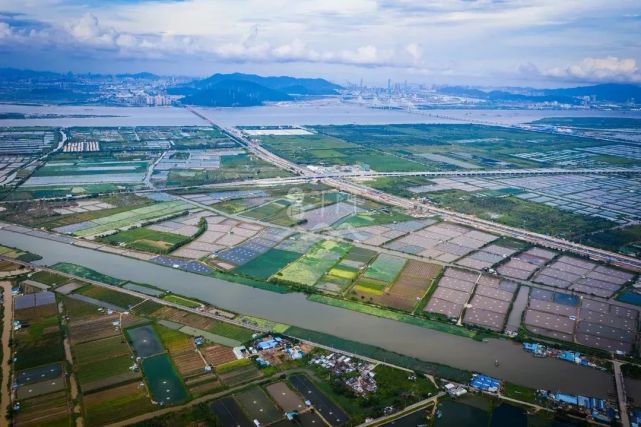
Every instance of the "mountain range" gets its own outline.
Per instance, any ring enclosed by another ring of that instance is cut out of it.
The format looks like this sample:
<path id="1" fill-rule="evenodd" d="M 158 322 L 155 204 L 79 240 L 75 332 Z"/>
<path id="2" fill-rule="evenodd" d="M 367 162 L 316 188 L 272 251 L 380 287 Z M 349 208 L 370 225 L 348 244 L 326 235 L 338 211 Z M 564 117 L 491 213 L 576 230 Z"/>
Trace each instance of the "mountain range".
<path id="1" fill-rule="evenodd" d="M 186 104 L 209 106 L 253 106 L 271 102 L 299 99 L 305 96 L 336 95 L 343 88 L 322 78 L 298 78 L 286 76 L 265 77 L 252 74 L 233 73 L 229 74 L 215 74 L 207 78 L 191 80 L 180 76 L 181 84 L 168 88 L 168 94 L 183 95 L 182 102 Z M 129 74 L 63 73 L 11 68 L 0 68 L 0 100 L 24 102 L 69 102 L 80 103 L 101 97 L 100 84 L 118 79 L 136 81 L 143 85 L 149 81 L 169 78 L 146 72 Z M 438 93 L 502 103 L 528 103 L 555 102 L 573 105 L 580 105 L 586 96 L 602 103 L 624 103 L 632 101 L 641 102 L 641 85 L 608 83 L 588 86 L 552 89 L 537 89 L 524 87 L 492 88 L 482 88 L 470 86 L 442 86 L 434 88 Z"/>
<path id="2" fill-rule="evenodd" d="M 598 101 L 624 103 L 632 100 L 641 101 L 641 87 L 633 84 L 619 84 L 611 83 L 569 88 L 549 89 L 516 88 L 509 90 L 484 90 L 472 87 L 458 86 L 448 86 L 437 88 L 437 92 L 449 95 L 496 101 L 519 102 L 556 102 L 568 104 L 579 104 L 583 101 L 582 97 L 593 97 Z"/>
<path id="3" fill-rule="evenodd" d="M 296 97 L 312 95 L 317 96 L 337 94 L 341 87 L 324 79 L 298 78 L 286 76 L 272 77 L 266 77 L 250 74 L 234 73 L 232 74 L 215 74 L 207 78 L 195 81 L 169 89 L 169 94 L 185 95 L 181 102 L 185 104 L 215 106 L 252 106 L 261 105 L 266 102 L 287 101 Z"/>
<path id="4" fill-rule="evenodd" d="M 156 80 L 162 77 L 152 73 L 146 72 L 131 74 L 127 73 L 119 74 L 105 74 L 83 73 L 62 73 L 47 71 L 39 71 L 26 69 L 8 68 L 0 68 L 0 81 L 17 81 L 30 79 L 34 80 L 47 81 L 61 80 L 70 81 L 76 78 L 90 79 L 118 78 L 124 79 L 126 78 L 133 79 Z"/>

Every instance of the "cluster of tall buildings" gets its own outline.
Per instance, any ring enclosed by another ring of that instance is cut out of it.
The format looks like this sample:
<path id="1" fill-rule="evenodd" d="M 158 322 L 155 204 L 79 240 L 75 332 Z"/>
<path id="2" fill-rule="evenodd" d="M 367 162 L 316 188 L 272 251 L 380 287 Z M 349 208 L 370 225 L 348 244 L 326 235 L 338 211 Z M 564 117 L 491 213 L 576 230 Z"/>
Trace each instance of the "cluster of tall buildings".
<path id="1" fill-rule="evenodd" d="M 158 94 L 156 95 L 149 95 L 142 93 L 144 94 L 135 95 L 132 99 L 132 104 L 141 106 L 145 105 L 150 106 L 167 106 L 171 105 L 173 100 L 170 96 Z"/>

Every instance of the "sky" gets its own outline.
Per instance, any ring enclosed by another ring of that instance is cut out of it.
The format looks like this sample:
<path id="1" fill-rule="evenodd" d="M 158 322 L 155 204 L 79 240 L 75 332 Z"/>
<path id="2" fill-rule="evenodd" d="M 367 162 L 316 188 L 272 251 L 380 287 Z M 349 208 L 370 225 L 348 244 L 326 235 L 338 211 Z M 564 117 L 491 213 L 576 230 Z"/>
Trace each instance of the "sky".
<path id="1" fill-rule="evenodd" d="M 641 0 L 229 0 L 103 0 L 0 0 L 0 66 L 58 71 L 115 73 L 148 71 L 164 75 L 206 76 L 218 72 L 234 72 L 326 78 L 340 84 L 363 82 L 372 85 L 386 85 L 388 77 L 395 82 L 497 86 L 557 87 L 609 82 L 641 83 Z"/>

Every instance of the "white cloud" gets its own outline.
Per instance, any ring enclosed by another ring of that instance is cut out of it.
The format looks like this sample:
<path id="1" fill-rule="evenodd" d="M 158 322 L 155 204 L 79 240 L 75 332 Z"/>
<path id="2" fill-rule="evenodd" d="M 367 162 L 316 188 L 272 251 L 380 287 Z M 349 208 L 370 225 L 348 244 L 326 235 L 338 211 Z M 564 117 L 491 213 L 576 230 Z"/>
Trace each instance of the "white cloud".
<path id="1" fill-rule="evenodd" d="M 419 64 L 422 58 L 422 48 L 416 43 L 410 43 L 405 47 L 405 51 L 409 54 L 412 59 L 414 64 Z"/>
<path id="2" fill-rule="evenodd" d="M 12 28 L 7 23 L 1 22 L 0 23 L 0 39 L 9 38 L 12 36 Z"/>
<path id="3" fill-rule="evenodd" d="M 547 68 L 542 70 L 531 64 L 521 67 L 521 72 L 525 74 L 531 74 L 566 81 L 591 83 L 606 82 L 628 82 L 637 83 L 641 82 L 641 72 L 634 58 L 620 58 L 613 56 L 608 56 L 601 58 L 596 58 L 588 57 L 576 63 L 561 67 L 555 67 Z"/>
<path id="4" fill-rule="evenodd" d="M 78 41 L 92 44 L 109 45 L 113 45 L 118 35 L 114 29 L 105 27 L 101 25 L 97 17 L 90 13 L 85 13 L 80 19 L 70 21 L 67 27 L 69 34 Z"/>
<path id="5" fill-rule="evenodd" d="M 80 2 L 76 0 L 0 0 L 0 9 L 11 13 L 0 17 L 0 44 L 5 52 L 3 62 L 17 62 L 16 58 L 38 50 L 55 51 L 59 58 L 73 70 L 75 61 L 98 68 L 110 59 L 135 60 L 141 67 L 147 59 L 159 69 L 184 67 L 185 73 L 193 72 L 194 66 L 232 69 L 241 62 L 243 70 L 271 70 L 275 73 L 287 73 L 296 65 L 329 77 L 341 77 L 349 69 L 356 75 L 378 75 L 380 81 L 389 77 L 430 74 L 421 82 L 432 83 L 441 75 L 451 80 L 472 77 L 472 84 L 482 77 L 504 85 L 503 77 L 522 63 L 531 62 L 540 65 L 536 70 L 518 75 L 543 80 L 564 80 L 635 81 L 639 72 L 630 68 L 630 58 L 640 59 L 635 35 L 641 33 L 641 20 L 621 18 L 638 14 L 638 0 L 563 0 L 281 0 L 188 0 L 176 1 L 152 0 L 133 2 Z M 589 58 L 572 65 L 558 67 L 570 54 L 575 58 Z M 620 60 L 611 63 L 611 58 L 603 58 L 604 52 Z"/>

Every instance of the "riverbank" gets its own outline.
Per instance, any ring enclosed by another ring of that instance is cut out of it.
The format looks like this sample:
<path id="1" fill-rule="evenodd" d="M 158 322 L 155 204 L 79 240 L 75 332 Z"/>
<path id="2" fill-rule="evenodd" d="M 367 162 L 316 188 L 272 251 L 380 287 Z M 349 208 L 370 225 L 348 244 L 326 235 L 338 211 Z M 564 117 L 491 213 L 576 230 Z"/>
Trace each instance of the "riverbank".
<path id="1" fill-rule="evenodd" d="M 507 340 L 492 339 L 482 342 L 392 320 L 308 301 L 306 295 L 298 293 L 277 294 L 222 280 L 186 272 L 138 260 L 100 252 L 38 237 L 0 230 L 0 242 L 38 253 L 44 258 L 37 264 L 52 265 L 58 262 L 70 262 L 83 265 L 104 274 L 140 283 L 147 283 L 179 295 L 204 301 L 224 309 L 302 328 L 377 347 L 421 360 L 454 367 L 463 370 L 480 372 L 534 388 L 556 390 L 605 398 L 614 391 L 612 377 L 606 373 L 571 365 L 558 360 L 533 358 L 522 350 L 519 345 Z M 500 360 L 500 366 L 495 365 L 495 360 Z"/>

